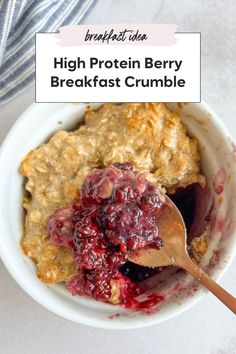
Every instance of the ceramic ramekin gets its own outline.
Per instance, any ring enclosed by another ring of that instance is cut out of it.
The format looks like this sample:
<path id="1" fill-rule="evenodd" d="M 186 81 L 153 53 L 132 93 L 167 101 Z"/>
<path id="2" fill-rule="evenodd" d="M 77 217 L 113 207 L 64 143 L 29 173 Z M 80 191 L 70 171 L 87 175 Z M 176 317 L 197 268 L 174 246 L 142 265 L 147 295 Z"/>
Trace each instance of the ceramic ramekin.
<path id="1" fill-rule="evenodd" d="M 196 283 L 191 276 L 182 272 L 165 274 L 165 278 L 155 284 L 159 292 L 165 292 L 166 296 L 164 301 L 156 308 L 150 309 L 149 314 L 129 311 L 121 307 L 98 302 L 92 299 L 84 297 L 73 297 L 65 288 L 63 284 L 46 285 L 36 278 L 34 263 L 22 253 L 19 244 L 23 229 L 23 211 L 21 205 L 21 201 L 23 193 L 23 180 L 19 173 L 20 162 L 29 150 L 36 148 L 39 144 L 47 140 L 52 134 L 61 129 L 73 129 L 82 117 L 87 105 L 83 104 L 32 104 L 18 120 L 2 144 L 0 152 L 0 188 L 1 192 L 0 205 L 0 255 L 8 270 L 16 281 L 29 295 L 46 308 L 63 317 L 75 322 L 96 327 L 121 329 L 143 327 L 162 322 L 182 312 L 195 304 L 206 294 L 206 290 Z M 211 212 L 210 233 L 210 241 L 208 249 L 201 261 L 201 266 L 205 268 L 215 280 L 219 279 L 224 273 L 231 261 L 236 249 L 236 236 L 235 232 L 236 220 L 236 181 L 235 170 L 236 150 L 228 132 L 220 120 L 205 103 L 184 105 L 172 104 L 167 105 L 179 113 L 190 134 L 196 136 L 199 141 L 200 146 L 202 170 L 207 179 L 208 188 L 201 197 L 209 202 L 204 204 Z M 202 217 L 204 213 L 199 213 L 199 224 Z"/>

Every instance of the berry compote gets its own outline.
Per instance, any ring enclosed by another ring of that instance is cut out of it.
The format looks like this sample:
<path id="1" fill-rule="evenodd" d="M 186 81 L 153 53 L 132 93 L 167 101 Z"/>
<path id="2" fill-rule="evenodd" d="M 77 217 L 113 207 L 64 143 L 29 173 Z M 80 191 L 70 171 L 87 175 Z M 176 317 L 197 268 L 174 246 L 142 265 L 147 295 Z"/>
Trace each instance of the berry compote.
<path id="1" fill-rule="evenodd" d="M 87 295 L 101 301 L 126 304 L 143 292 L 141 286 L 125 275 L 124 265 L 127 261 L 128 253 L 147 246 L 162 247 L 162 241 L 158 235 L 158 227 L 155 219 L 160 214 L 165 198 L 158 188 L 146 180 L 144 173 L 134 173 L 131 163 L 117 163 L 107 168 L 96 170 L 85 178 L 80 193 L 80 198 L 73 201 L 71 206 L 60 209 L 51 216 L 48 223 L 48 232 L 53 245 L 69 247 L 72 251 L 74 260 L 77 266 L 77 274 L 70 278 L 67 283 L 67 287 L 73 295 Z"/>

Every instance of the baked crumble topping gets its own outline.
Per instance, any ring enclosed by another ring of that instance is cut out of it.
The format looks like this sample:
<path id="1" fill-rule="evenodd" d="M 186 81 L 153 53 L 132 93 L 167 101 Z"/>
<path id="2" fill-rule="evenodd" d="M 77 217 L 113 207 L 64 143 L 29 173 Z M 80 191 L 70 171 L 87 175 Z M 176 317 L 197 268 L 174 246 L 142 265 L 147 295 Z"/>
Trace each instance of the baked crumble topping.
<path id="1" fill-rule="evenodd" d="M 46 143 L 31 151 L 23 160 L 20 167 L 20 173 L 27 178 L 25 188 L 28 193 L 23 200 L 23 206 L 26 211 L 24 233 L 21 244 L 25 254 L 32 258 L 37 266 L 37 275 L 42 281 L 50 283 L 68 280 L 76 271 L 76 266 L 70 249 L 53 245 L 47 233 L 47 224 L 50 217 L 59 208 L 69 206 L 73 200 L 80 196 L 80 189 L 86 176 L 96 169 L 107 167 L 115 163 L 123 163 L 128 162 L 132 164 L 134 171 L 145 173 L 146 179 L 169 194 L 174 194 L 176 190 L 197 183 L 203 186 L 206 181 L 200 172 L 200 158 L 197 139 L 188 136 L 185 127 L 176 113 L 172 112 L 162 103 L 134 103 L 130 104 L 105 104 L 98 110 L 87 110 L 84 119 L 84 124 L 73 132 L 59 131 Z M 115 295 L 117 289 L 113 292 L 114 303 L 118 301 Z"/>

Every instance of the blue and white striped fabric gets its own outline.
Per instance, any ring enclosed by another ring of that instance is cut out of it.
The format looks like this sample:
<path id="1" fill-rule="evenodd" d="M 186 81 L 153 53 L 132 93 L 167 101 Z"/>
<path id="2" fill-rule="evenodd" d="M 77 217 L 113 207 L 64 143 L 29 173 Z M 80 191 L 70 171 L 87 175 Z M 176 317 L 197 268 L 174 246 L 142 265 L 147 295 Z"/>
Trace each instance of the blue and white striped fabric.
<path id="1" fill-rule="evenodd" d="M 87 12 L 95 0 L 0 0 L 0 104 L 5 103 L 22 92 L 34 81 L 35 59 L 35 32 L 55 32 L 62 26 L 70 24 L 78 24 Z"/>

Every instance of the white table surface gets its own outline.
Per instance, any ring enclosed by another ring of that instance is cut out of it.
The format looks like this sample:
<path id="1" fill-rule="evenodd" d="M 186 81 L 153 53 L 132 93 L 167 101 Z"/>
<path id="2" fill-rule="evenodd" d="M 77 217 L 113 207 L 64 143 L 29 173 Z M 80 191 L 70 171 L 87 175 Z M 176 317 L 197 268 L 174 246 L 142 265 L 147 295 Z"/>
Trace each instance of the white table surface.
<path id="1" fill-rule="evenodd" d="M 186 312 L 179 316 L 164 323 L 147 328 L 127 331 L 116 331 L 96 329 L 78 325 L 58 317 L 40 306 L 21 290 L 11 277 L 0 261 L 0 354 L 7 354 L 107 354 L 145 354 L 157 353 L 164 354 L 236 354 L 236 317 L 211 295 L 207 295 L 202 301 Z M 236 10 L 236 4 L 234 0 L 202 0 L 198 1 L 190 0 L 168 0 L 164 1 L 152 0 L 99 0 L 84 22 L 89 23 L 147 22 L 168 23 L 176 23 L 181 31 L 202 31 L 202 97 L 219 115 L 232 134 L 236 139 L 236 107 L 235 103 L 236 85 L 236 67 L 235 63 L 236 53 L 236 24 L 235 20 Z M 4 106 L 0 107 L 0 143 L 18 116 L 34 101 L 34 91 L 32 87 L 23 94 Z M 236 296 L 236 258 L 220 283 Z"/>

